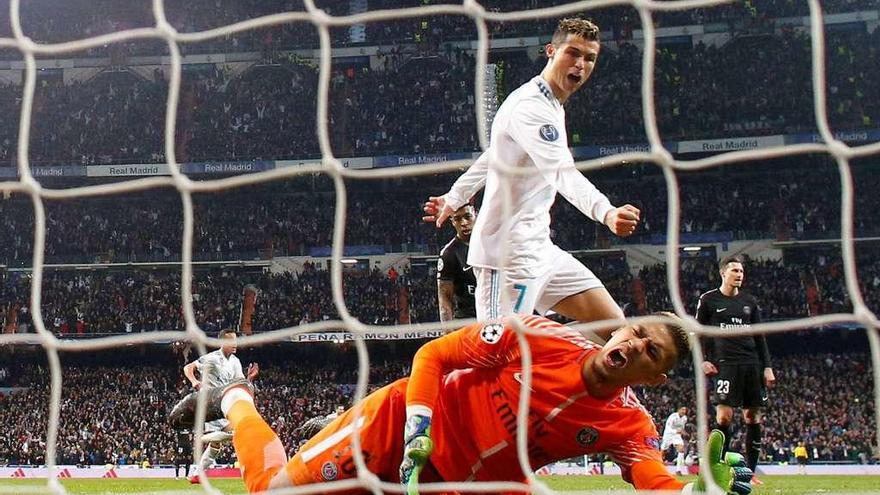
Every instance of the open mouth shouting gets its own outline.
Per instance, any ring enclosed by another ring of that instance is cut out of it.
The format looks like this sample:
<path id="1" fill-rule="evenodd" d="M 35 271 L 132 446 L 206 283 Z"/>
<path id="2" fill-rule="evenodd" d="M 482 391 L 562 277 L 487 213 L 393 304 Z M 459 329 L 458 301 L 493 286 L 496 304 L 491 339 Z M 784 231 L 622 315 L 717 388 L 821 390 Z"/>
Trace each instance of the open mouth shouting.
<path id="1" fill-rule="evenodd" d="M 621 369 L 625 367 L 628 363 L 628 359 L 622 348 L 618 347 L 607 354 L 605 358 L 604 363 L 609 369 Z"/>

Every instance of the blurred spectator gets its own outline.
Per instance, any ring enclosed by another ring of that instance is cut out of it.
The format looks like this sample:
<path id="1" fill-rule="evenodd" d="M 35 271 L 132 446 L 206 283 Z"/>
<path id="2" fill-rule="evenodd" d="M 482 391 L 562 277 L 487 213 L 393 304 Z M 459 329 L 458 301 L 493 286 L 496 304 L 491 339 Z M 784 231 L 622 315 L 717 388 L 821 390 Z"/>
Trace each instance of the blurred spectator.
<path id="1" fill-rule="evenodd" d="M 166 420 L 166 412 L 188 391 L 182 374 L 162 345 L 139 356 L 152 364 L 135 367 L 112 363 L 108 357 L 82 357 L 77 364 L 65 366 L 58 441 L 58 463 L 83 465 L 126 464 L 172 464 L 175 437 Z M 869 356 L 859 353 L 784 354 L 775 364 L 784 378 L 773 392 L 766 416 L 763 461 L 790 462 L 793 447 L 799 439 L 806 443 L 812 462 L 838 461 L 863 462 L 870 458 L 874 438 L 871 372 Z M 338 405 L 350 406 L 357 377 L 357 357 L 353 349 L 317 344 L 242 351 L 243 361 L 259 360 L 262 367 L 256 404 L 278 434 L 291 455 L 304 439 L 297 437 L 296 428 L 312 416 L 331 413 Z M 6 426 L 0 434 L 0 464 L 42 464 L 44 457 L 49 375 L 45 365 L 21 364 L 16 367 L 16 385 L 27 390 L 0 398 L 0 421 Z M 693 383 L 689 368 L 684 369 L 663 387 L 644 389 L 642 402 L 653 416 L 662 417 L 681 405 L 694 408 Z M 374 389 L 408 373 L 412 351 L 379 344 L 371 346 L 369 387 Z M 234 458 L 228 445 L 218 461 L 230 464 Z M 688 441 L 695 452 L 695 424 L 689 424 Z M 732 450 L 743 450 L 738 435 L 732 442 Z M 133 359 L 128 350 L 115 360 Z"/>
<path id="2" fill-rule="evenodd" d="M 712 233 L 729 235 L 732 240 L 759 239 L 826 239 L 840 237 L 839 173 L 820 158 L 767 160 L 759 169 L 749 167 L 680 176 L 679 181 L 681 231 L 686 234 Z M 331 187 L 313 176 L 299 180 L 194 196 L 195 229 L 193 255 L 196 260 L 230 260 L 305 255 L 332 244 L 336 197 Z M 108 261 L 179 261 L 182 242 L 182 211 L 178 194 L 155 189 L 147 193 L 105 198 L 87 198 L 46 202 L 46 262 L 53 263 Z M 370 245 L 383 252 L 438 252 L 445 234 L 420 220 L 420 206 L 428 194 L 445 190 L 453 179 L 446 176 L 427 176 L 383 181 L 347 181 L 348 203 L 344 243 L 348 246 Z M 616 204 L 630 203 L 642 209 L 642 220 L 635 235 L 624 240 L 611 239 L 604 227 L 590 221 L 566 201 L 558 201 L 552 212 L 552 238 L 560 247 L 570 250 L 611 247 L 615 243 L 633 244 L 661 242 L 665 239 L 668 203 L 665 183 L 657 173 L 618 171 L 615 175 L 587 174 Z M 0 263 L 12 266 L 29 264 L 32 258 L 33 212 L 30 199 L 16 197 L 0 203 Z M 851 167 L 856 179 L 854 228 L 858 237 L 880 236 L 880 217 L 871 213 L 880 207 L 874 191 L 880 188 L 875 158 Z"/>
<path id="3" fill-rule="evenodd" d="M 806 34 L 784 31 L 778 35 L 740 36 L 723 46 L 676 44 L 658 46 L 655 70 L 658 125 L 663 138 L 684 140 L 815 131 L 811 79 L 810 39 Z M 449 47 L 429 53 L 396 50 L 383 51 L 382 62 L 373 68 L 365 61 L 340 61 L 332 68 L 329 125 L 333 153 L 340 157 L 475 151 L 474 54 Z M 257 64 L 239 74 L 212 64 L 187 66 L 181 85 L 176 142 L 178 162 L 237 161 L 316 158 L 321 155 L 315 130 L 318 73 L 315 61 L 279 54 L 274 65 Z M 33 164 L 85 165 L 164 162 L 164 134 L 167 82 L 157 73 L 151 80 L 130 69 L 115 68 L 100 72 L 88 81 L 65 81 L 62 76 L 40 73 L 35 96 L 29 157 Z M 573 146 L 645 142 L 641 97 L 641 51 L 635 44 L 624 43 L 616 49 L 604 49 L 591 82 L 566 105 L 570 140 Z M 880 57 L 880 31 L 828 32 L 828 116 L 833 129 L 844 131 L 877 127 L 880 111 L 880 66 L 860 62 Z M 532 61 L 524 50 L 493 53 L 499 92 L 502 97 L 538 73 L 545 62 L 542 56 Z M 0 126 L 0 163 L 13 164 L 16 153 L 18 120 L 6 118 Z M 0 109 L 7 115 L 19 114 L 21 88 L 16 84 L 0 84 Z"/>

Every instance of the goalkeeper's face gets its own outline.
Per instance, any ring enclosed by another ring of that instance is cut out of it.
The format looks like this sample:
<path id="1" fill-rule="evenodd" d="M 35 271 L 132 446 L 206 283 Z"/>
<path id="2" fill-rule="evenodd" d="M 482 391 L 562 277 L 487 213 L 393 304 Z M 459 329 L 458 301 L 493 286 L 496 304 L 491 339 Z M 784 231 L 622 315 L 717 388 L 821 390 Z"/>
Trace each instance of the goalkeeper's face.
<path id="1" fill-rule="evenodd" d="M 561 102 L 565 102 L 569 96 L 579 89 L 590 77 L 597 61 L 600 49 L 599 41 L 587 40 L 578 35 L 569 34 L 563 42 L 557 45 L 551 43 L 546 46 L 545 51 L 549 60 L 546 68 L 542 73 L 542 77 L 549 83 L 554 93 Z"/>
<path id="2" fill-rule="evenodd" d="M 604 382 L 620 387 L 643 384 L 648 385 L 658 385 L 666 381 L 666 372 L 675 366 L 678 360 L 678 351 L 673 335 L 663 323 L 642 324 L 623 327 L 616 331 L 593 361 L 592 369 Z"/>

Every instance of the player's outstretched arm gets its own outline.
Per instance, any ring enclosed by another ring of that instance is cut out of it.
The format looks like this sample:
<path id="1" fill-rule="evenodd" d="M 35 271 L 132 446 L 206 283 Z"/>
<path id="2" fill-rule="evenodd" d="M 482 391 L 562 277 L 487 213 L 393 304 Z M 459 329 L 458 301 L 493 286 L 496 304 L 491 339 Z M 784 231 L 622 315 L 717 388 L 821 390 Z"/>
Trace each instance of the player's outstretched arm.
<path id="1" fill-rule="evenodd" d="M 626 237 L 634 233 L 640 219 L 640 210 L 629 204 L 612 209 L 606 213 L 603 222 L 613 233 L 621 237 Z"/>
<path id="2" fill-rule="evenodd" d="M 616 235 L 624 237 L 633 234 L 640 219 L 640 210 L 629 204 L 619 207 L 614 207 L 605 195 L 576 168 L 566 141 L 558 130 L 550 122 L 555 122 L 555 116 L 549 108 L 543 105 L 536 105 L 516 114 L 510 125 L 509 131 L 514 138 L 526 151 L 545 180 L 554 186 L 563 197 L 584 214 L 595 221 L 603 223 Z"/>
<path id="3" fill-rule="evenodd" d="M 706 491 L 707 482 L 701 474 L 694 483 L 684 484 L 672 475 L 666 468 L 656 447 L 648 448 L 645 441 L 629 441 L 618 447 L 609 451 L 615 461 L 621 468 L 622 476 L 638 490 L 656 490 L 671 491 L 680 490 L 684 494 Z M 708 467 L 716 483 L 729 495 L 748 495 L 751 490 L 750 480 L 753 472 L 745 466 L 745 461 L 742 455 L 730 452 L 722 459 L 724 436 L 720 431 L 714 430 L 710 436 L 707 445 L 709 452 L 710 463 Z"/>
<path id="4" fill-rule="evenodd" d="M 426 202 L 423 207 L 424 214 L 423 221 L 430 223 L 434 223 L 437 228 L 440 228 L 445 222 L 455 211 L 448 206 L 444 196 L 431 196 Z"/>
<path id="5" fill-rule="evenodd" d="M 489 152 L 486 151 L 469 167 L 467 171 L 458 178 L 449 191 L 445 195 L 437 197 L 430 197 L 423 207 L 424 213 L 423 220 L 430 223 L 434 223 L 438 228 L 459 208 L 469 201 L 478 191 L 484 187 L 488 170 Z"/>
<path id="6" fill-rule="evenodd" d="M 407 487 L 407 493 L 411 495 L 418 493 L 418 476 L 431 453 L 434 445 L 430 436 L 431 420 L 443 377 L 447 372 L 457 369 L 498 366 L 512 359 L 516 352 L 511 352 L 511 346 L 518 348 L 515 333 L 498 324 L 473 324 L 427 343 L 416 353 L 407 387 L 406 402 L 407 420 L 404 433 L 404 454 L 400 468 L 401 483 Z"/>
<path id="7" fill-rule="evenodd" d="M 195 375 L 195 371 L 199 368 L 199 364 L 197 360 L 189 363 L 183 367 L 183 371 L 184 375 L 195 389 L 200 389 L 200 381 Z"/>
<path id="8" fill-rule="evenodd" d="M 500 323 L 488 324 L 476 324 L 469 325 L 435 340 L 430 341 L 421 347 L 414 357 L 406 397 L 407 407 L 418 406 L 431 410 L 436 402 L 443 376 L 449 372 L 458 369 L 494 367 L 502 365 L 518 356 L 518 345 L 515 332 Z"/>

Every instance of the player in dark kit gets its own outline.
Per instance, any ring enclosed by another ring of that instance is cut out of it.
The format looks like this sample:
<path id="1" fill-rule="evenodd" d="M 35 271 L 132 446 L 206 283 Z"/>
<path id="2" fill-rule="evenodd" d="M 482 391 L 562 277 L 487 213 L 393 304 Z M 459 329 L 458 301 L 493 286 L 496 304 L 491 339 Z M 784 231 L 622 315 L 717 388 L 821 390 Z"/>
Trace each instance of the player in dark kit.
<path id="1" fill-rule="evenodd" d="M 724 258 L 719 265 L 722 282 L 720 288 L 703 293 L 699 300 L 696 319 L 702 324 L 717 326 L 730 332 L 731 336 L 706 339 L 704 343 L 705 354 L 702 369 L 707 376 L 716 376 L 714 387 L 717 426 L 725 435 L 724 452 L 728 450 L 730 439 L 729 431 L 734 407 L 741 407 L 746 428 L 746 454 L 748 465 L 754 472 L 760 452 L 762 411 L 767 401 L 767 389 L 775 385 L 775 376 L 771 367 L 769 350 L 764 335 L 737 336 L 738 331 L 760 322 L 758 303 L 753 296 L 741 290 L 744 274 L 743 259 L 737 256 Z M 756 478 L 752 478 L 753 485 L 762 483 Z"/>
<path id="2" fill-rule="evenodd" d="M 192 440 L 190 432 L 187 430 L 182 430 L 177 432 L 176 439 L 176 446 L 174 455 L 175 473 L 175 478 L 179 478 L 179 470 L 181 466 L 185 466 L 185 478 L 189 477 L 190 466 L 192 462 Z"/>
<path id="3" fill-rule="evenodd" d="M 476 280 L 472 267 L 467 264 L 468 249 L 471 233 L 476 217 L 475 209 L 472 205 L 466 204 L 454 212 L 450 219 L 457 235 L 441 250 L 437 265 L 438 281 L 438 301 L 440 320 L 447 321 L 457 318 L 472 318 L 476 317 L 474 293 L 476 286 Z"/>

